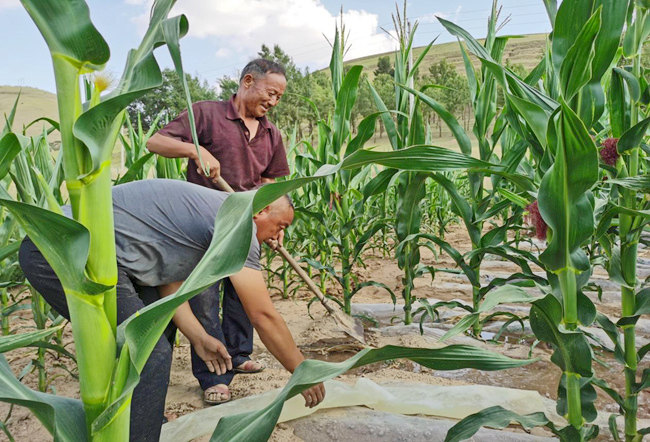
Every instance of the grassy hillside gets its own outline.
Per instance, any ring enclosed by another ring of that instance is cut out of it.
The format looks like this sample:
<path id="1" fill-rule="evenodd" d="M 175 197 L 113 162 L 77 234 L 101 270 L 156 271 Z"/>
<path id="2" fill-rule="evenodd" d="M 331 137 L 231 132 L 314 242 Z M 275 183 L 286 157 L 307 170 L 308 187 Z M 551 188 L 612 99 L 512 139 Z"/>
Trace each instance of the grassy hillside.
<path id="1" fill-rule="evenodd" d="M 517 38 L 513 38 L 508 41 L 504 54 L 503 61 L 514 65 L 521 64 L 528 71 L 532 70 L 542 58 L 546 43 L 547 34 L 532 34 Z M 448 62 L 455 65 L 459 73 L 464 73 L 464 67 L 461 53 L 457 42 L 452 42 L 432 46 L 422 63 L 420 68 L 420 72 L 427 72 L 430 66 L 445 58 Z M 389 55 L 393 64 L 394 56 L 392 52 L 382 53 L 352 60 L 346 61 L 346 65 L 362 65 L 367 74 L 372 77 L 378 61 L 378 57 Z M 419 47 L 414 49 L 414 57 L 417 58 L 422 52 L 425 47 Z M 479 65 L 478 61 L 474 58 L 475 66 Z"/>
<path id="2" fill-rule="evenodd" d="M 0 86 L 0 115 L 3 127 L 5 116 L 9 115 L 17 97 L 20 95 L 14 123 L 12 127 L 15 132 L 22 132 L 22 128 L 39 117 L 48 117 L 58 122 L 58 112 L 55 94 L 31 87 Z M 34 135 L 41 132 L 44 125 L 50 127 L 47 123 L 38 123 L 26 130 L 29 135 Z M 58 133 L 54 132 L 50 141 L 55 141 L 59 139 Z"/>

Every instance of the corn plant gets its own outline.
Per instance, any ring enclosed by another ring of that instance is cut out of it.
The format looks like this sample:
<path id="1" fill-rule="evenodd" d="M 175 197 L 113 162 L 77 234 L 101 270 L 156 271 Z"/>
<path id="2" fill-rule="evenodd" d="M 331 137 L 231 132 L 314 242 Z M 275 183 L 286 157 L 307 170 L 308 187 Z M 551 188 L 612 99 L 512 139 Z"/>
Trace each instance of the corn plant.
<path id="1" fill-rule="evenodd" d="M 594 384 L 613 396 L 626 416 L 626 440 L 640 440 L 645 430 L 635 430 L 636 394 L 647 382 L 637 383 L 634 371 L 639 357 L 629 328 L 636 321 L 630 318 L 646 312 L 643 307 L 635 310 L 633 299 L 645 300 L 643 291 L 632 295 L 636 282 L 633 269 L 627 268 L 631 292 L 623 295 L 625 321 L 619 324 L 629 337 L 626 359 L 620 346 L 616 352 L 625 363 L 627 398 L 619 396 L 603 381 L 595 378 L 592 368 L 592 351 L 580 325 L 590 325 L 597 316 L 595 306 L 583 293 L 591 272 L 591 264 L 584 250 L 595 232 L 593 191 L 599 178 L 597 149 L 589 131 L 598 133 L 627 112 L 620 105 L 623 95 L 611 95 L 622 88 L 622 81 L 610 85 L 610 98 L 604 92 L 603 85 L 615 81 L 615 76 L 608 73 L 617 60 L 622 31 L 627 17 L 629 30 L 639 38 L 641 25 L 631 25 L 630 20 L 635 17 L 645 23 L 647 19 L 644 7 L 628 8 L 628 2 L 600 1 L 563 2 L 559 9 L 554 1 L 546 1 L 553 28 L 550 44 L 545 58 L 530 76 L 539 78 L 544 75 L 542 91 L 532 88 L 501 65 L 463 29 L 441 19 L 451 33 L 465 40 L 471 52 L 490 70 L 505 91 L 508 102 L 508 124 L 528 142 L 541 180 L 537 196 L 540 213 L 549 228 L 548 245 L 540 257 L 553 292 L 533 302 L 530 315 L 531 325 L 538 339 L 549 342 L 556 351 L 551 359 L 564 371 L 558 390 L 558 412 L 567 418 L 569 426 L 559 429 L 541 419 L 537 425 L 547 425 L 563 440 L 587 440 L 597 436 L 599 428 L 585 424 L 596 417 Z M 496 422 L 514 418 L 506 409 L 488 409 L 463 421 L 452 432 L 455 436 L 476 423 Z M 636 149 L 645 134 L 647 125 L 618 125 L 618 131 L 627 129 L 628 150 Z M 632 216 L 633 228 L 643 225 L 644 214 L 636 207 L 615 212 Z M 599 314 L 599 321 L 608 334 L 618 340 L 616 327 Z M 638 191 L 641 179 L 635 177 L 636 186 L 622 177 L 620 185 Z M 605 241 L 601 246 L 606 250 L 612 250 L 612 261 L 621 255 Z M 622 216 L 618 229 L 626 229 L 626 218 Z M 629 233 L 619 242 L 622 249 L 630 237 Z M 634 192 L 628 201 L 639 204 Z M 606 98 L 610 99 L 608 116 L 605 104 Z M 629 164 L 635 164 L 634 156 L 630 152 Z M 629 38 L 627 33 L 623 40 L 623 50 Z M 634 248 L 634 235 L 628 247 Z M 626 75 L 632 85 L 637 84 Z"/>

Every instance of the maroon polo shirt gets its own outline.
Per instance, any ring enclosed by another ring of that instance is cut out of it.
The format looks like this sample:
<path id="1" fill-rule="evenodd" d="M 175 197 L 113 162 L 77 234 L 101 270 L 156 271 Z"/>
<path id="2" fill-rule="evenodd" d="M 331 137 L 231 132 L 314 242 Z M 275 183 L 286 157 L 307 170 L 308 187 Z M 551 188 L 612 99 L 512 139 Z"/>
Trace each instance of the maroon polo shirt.
<path id="1" fill-rule="evenodd" d="M 258 118 L 259 123 L 257 133 L 250 141 L 249 131 L 235 108 L 234 96 L 228 101 L 200 101 L 192 105 L 197 131 L 198 143 L 210 152 L 221 164 L 221 175 L 235 191 L 249 190 L 261 186 L 261 178 L 275 178 L 288 175 L 289 171 L 285 150 L 280 132 L 266 117 Z M 193 142 L 186 110 L 157 133 L 187 142 Z M 191 159 L 187 168 L 187 181 L 204 186 L 217 189 L 216 185 L 208 179 L 198 174 L 197 170 L 199 166 Z"/>

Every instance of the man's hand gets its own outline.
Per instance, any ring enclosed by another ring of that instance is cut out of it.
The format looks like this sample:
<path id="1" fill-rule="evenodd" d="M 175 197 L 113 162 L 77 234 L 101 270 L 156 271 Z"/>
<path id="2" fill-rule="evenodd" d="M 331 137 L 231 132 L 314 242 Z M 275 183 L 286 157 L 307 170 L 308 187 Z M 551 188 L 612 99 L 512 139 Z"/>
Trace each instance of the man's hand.
<path id="1" fill-rule="evenodd" d="M 284 230 L 281 230 L 279 234 L 274 238 L 270 238 L 265 241 L 266 243 L 271 249 L 276 250 L 281 246 L 283 246 Z"/>
<path id="2" fill-rule="evenodd" d="M 198 158 L 194 160 L 198 167 L 197 170 L 198 174 L 207 178 L 214 182 L 220 177 L 220 162 L 208 151 L 204 147 L 200 147 L 199 150 L 201 156 L 201 160 L 204 166 L 209 169 L 209 173 L 207 176 L 205 173 Z"/>
<path id="3" fill-rule="evenodd" d="M 301 393 L 305 399 L 305 406 L 311 408 L 315 407 L 317 405 L 322 402 L 325 396 L 325 389 L 323 383 L 320 383 L 306 390 Z"/>
<path id="4" fill-rule="evenodd" d="M 199 357 L 205 362 L 210 372 L 216 373 L 217 375 L 221 375 L 232 369 L 232 364 L 231 357 L 223 344 L 217 339 L 206 333 L 203 337 L 193 344 L 194 349 Z"/>

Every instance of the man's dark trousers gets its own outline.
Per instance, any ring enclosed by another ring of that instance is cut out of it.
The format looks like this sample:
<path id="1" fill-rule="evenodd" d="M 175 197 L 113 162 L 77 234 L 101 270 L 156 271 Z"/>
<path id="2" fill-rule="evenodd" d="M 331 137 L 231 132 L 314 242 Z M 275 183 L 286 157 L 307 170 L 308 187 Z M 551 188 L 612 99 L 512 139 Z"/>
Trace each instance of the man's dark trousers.
<path id="1" fill-rule="evenodd" d="M 233 369 L 250 359 L 249 355 L 252 353 L 253 328 L 234 288 L 230 280 L 226 278 L 190 300 L 189 303 L 195 315 L 208 334 L 223 342 L 232 358 Z M 199 382 L 203 390 L 218 384 L 229 385 L 234 375 L 234 371 L 229 371 L 221 376 L 209 371 L 205 362 L 191 349 L 192 372 Z M 224 321 L 219 322 L 219 285 L 224 284 L 222 308 Z"/>
<path id="2" fill-rule="evenodd" d="M 156 344 L 143 369 L 140 381 L 134 390 L 131 404 L 130 427 L 130 440 L 140 442 L 158 442 L 163 421 L 165 401 L 170 373 L 172 357 L 172 344 L 176 329 L 171 322 Z M 19 261 L 25 275 L 30 283 L 57 312 L 69 320 L 70 319 L 64 291 L 55 273 L 32 241 L 26 238 L 20 246 Z M 117 301 L 117 320 L 118 324 L 146 305 L 159 299 L 157 289 L 150 287 L 138 287 L 129 278 L 125 270 L 118 266 Z"/>

